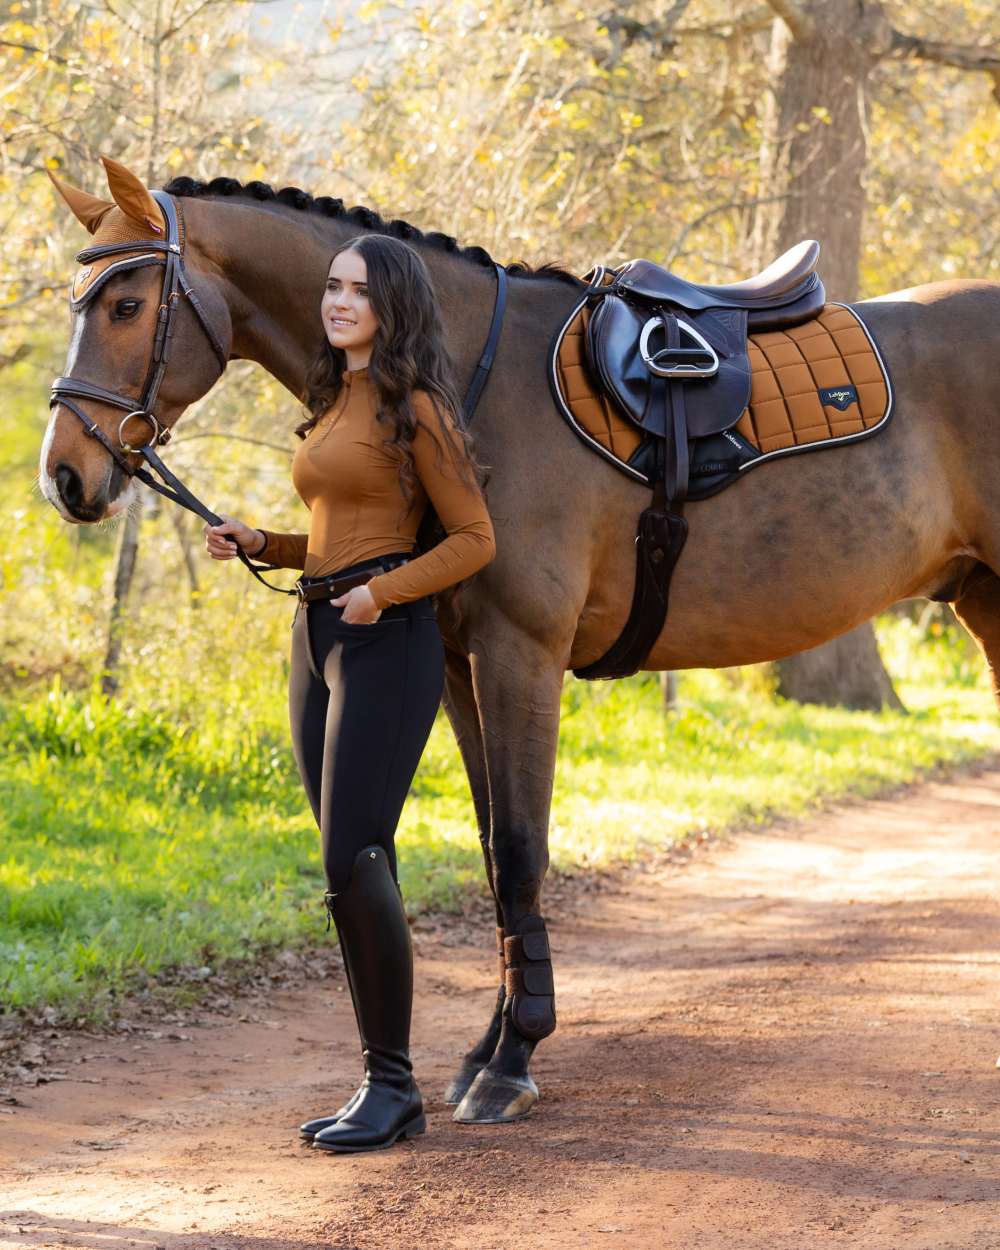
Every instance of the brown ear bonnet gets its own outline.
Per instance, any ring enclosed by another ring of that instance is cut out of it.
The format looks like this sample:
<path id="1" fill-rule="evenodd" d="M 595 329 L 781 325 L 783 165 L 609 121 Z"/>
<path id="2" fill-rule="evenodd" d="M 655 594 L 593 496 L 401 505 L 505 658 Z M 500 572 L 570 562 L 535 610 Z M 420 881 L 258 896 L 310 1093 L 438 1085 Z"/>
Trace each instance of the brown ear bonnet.
<path id="1" fill-rule="evenodd" d="M 74 277 L 70 295 L 71 307 L 75 310 L 84 305 L 114 273 L 123 268 L 131 269 L 142 265 L 164 263 L 163 252 L 151 251 L 143 256 L 142 242 L 164 237 L 165 224 L 161 210 L 141 180 L 121 163 L 101 155 L 113 200 L 105 200 L 73 186 L 48 171 L 51 181 L 78 219 L 94 237 L 91 246 L 113 243 L 136 242 L 136 250 L 97 259 L 79 269 Z"/>

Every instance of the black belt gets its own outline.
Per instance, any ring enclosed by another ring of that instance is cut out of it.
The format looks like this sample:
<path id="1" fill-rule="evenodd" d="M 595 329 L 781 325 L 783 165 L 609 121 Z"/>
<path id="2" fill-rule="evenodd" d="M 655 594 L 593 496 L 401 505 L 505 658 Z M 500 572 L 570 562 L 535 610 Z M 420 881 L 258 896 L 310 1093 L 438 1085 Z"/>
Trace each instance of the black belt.
<path id="1" fill-rule="evenodd" d="M 411 558 L 409 553 L 377 557 L 363 564 L 348 566 L 349 571 L 336 572 L 322 577 L 301 577 L 293 584 L 300 603 L 306 603 L 321 599 L 330 599 L 338 597 L 353 587 L 366 583 L 380 571 L 387 571 L 408 562 Z"/>

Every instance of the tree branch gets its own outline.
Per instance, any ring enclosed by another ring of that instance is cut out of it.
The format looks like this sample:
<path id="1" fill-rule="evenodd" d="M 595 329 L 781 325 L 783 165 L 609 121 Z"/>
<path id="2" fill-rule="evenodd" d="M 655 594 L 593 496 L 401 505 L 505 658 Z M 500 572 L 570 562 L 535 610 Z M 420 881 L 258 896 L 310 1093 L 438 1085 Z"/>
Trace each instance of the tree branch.
<path id="1" fill-rule="evenodd" d="M 971 72 L 984 72 L 992 78 L 994 97 L 1000 105 L 1000 48 L 996 45 L 987 46 L 961 45 L 932 41 L 893 30 L 890 57 L 897 59 L 917 59 L 945 65 Z"/>
<path id="2" fill-rule="evenodd" d="M 47 59 L 64 65 L 69 63 L 67 58 L 53 53 L 43 48 L 34 45 L 0 39 L 0 47 L 6 47 L 16 49 L 20 49 L 25 52 L 42 54 Z"/>
<path id="3" fill-rule="evenodd" d="M 672 52 L 677 42 L 675 28 L 689 6 L 692 0 L 675 0 L 670 9 L 662 20 L 645 22 L 638 19 L 626 12 L 617 10 L 600 15 L 598 21 L 606 30 L 611 46 L 611 54 L 598 62 L 605 68 L 612 68 L 619 64 L 625 52 L 635 43 L 642 41 L 651 45 L 661 54 L 665 56 Z"/>
<path id="4" fill-rule="evenodd" d="M 206 431 L 188 432 L 174 439 L 171 445 L 175 448 L 186 442 L 204 438 L 217 438 L 242 442 L 269 449 L 286 454 L 291 450 L 287 445 L 279 445 L 264 439 L 239 434 L 228 431 Z"/>
<path id="5" fill-rule="evenodd" d="M 29 344 L 22 342 L 15 347 L 12 353 L 5 354 L 0 352 L 0 370 L 4 369 L 17 363 L 26 358 L 31 349 Z"/>
<path id="6" fill-rule="evenodd" d="M 776 16 L 769 4 L 765 3 L 741 16 L 696 26 L 686 25 L 676 29 L 675 33 L 679 41 L 687 36 L 701 36 L 712 37 L 728 40 L 736 33 L 754 33 L 770 26 Z"/>
<path id="7" fill-rule="evenodd" d="M 815 36 L 817 32 L 816 25 L 812 17 L 798 0 L 767 0 L 772 10 L 787 25 L 794 39 L 807 39 Z"/>
<path id="8" fill-rule="evenodd" d="M 23 295 L 0 304 L 0 312 L 5 312 L 31 302 L 40 297 L 59 289 L 60 283 L 53 281 L 28 290 Z"/>

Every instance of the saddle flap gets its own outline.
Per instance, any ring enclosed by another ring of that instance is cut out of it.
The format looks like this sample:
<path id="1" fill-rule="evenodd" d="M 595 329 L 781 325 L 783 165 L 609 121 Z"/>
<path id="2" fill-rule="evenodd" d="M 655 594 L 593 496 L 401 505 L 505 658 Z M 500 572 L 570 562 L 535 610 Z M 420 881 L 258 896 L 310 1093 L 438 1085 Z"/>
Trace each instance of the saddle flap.
<path id="1" fill-rule="evenodd" d="M 644 327 L 653 314 L 616 294 L 604 295 L 588 321 L 585 343 L 588 366 L 624 416 L 655 435 L 666 436 L 662 389 L 653 385 L 654 378 L 639 349 Z M 718 371 L 711 377 L 695 377 L 684 383 L 688 436 L 698 437 L 725 429 L 736 423 L 750 396 L 750 375 L 746 355 L 746 333 L 747 315 L 744 310 L 719 310 L 678 314 L 718 353 Z M 652 347 L 663 343 L 663 330 L 648 337 Z"/>

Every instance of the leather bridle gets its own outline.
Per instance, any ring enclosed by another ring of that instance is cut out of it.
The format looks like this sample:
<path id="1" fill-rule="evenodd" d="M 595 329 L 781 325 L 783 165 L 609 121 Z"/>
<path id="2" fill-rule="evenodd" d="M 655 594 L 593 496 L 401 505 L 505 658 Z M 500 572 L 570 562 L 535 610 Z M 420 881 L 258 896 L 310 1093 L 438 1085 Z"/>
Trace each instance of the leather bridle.
<path id="1" fill-rule="evenodd" d="M 183 223 L 179 205 L 165 192 L 154 190 L 150 192 L 160 207 L 166 224 L 166 238 L 103 244 L 81 250 L 75 260 L 86 265 L 109 256 L 123 255 L 123 260 L 107 267 L 80 299 L 72 302 L 75 310 L 81 308 L 113 274 L 160 262 L 163 257 L 164 272 L 150 361 L 140 397 L 123 395 L 91 382 L 69 376 L 58 376 L 51 385 L 49 408 L 60 404 L 81 420 L 86 434 L 98 440 L 128 477 L 137 477 L 155 491 L 199 515 L 210 524 L 219 525 L 222 519 L 204 505 L 168 470 L 154 449 L 169 442 L 172 433 L 155 414 L 155 405 L 170 357 L 177 311 L 182 294 L 188 300 L 220 364 L 220 377 L 228 365 L 228 355 L 201 304 L 185 272 Z M 73 400 L 92 400 L 125 411 L 118 427 L 118 447 Z M 131 420 L 146 420 L 153 432 L 149 442 L 136 447 L 127 440 L 126 428 Z M 128 454 L 140 454 L 168 485 L 162 485 L 146 468 L 129 463 Z M 258 573 L 237 543 L 237 554 L 260 581 Z M 271 589 L 284 590 L 265 582 Z"/>
<path id="2" fill-rule="evenodd" d="M 80 308 L 113 273 L 159 262 L 161 253 L 165 258 L 163 282 L 151 358 L 139 400 L 71 376 L 56 377 L 50 391 L 49 408 L 61 404 L 80 419 L 86 433 L 100 442 L 129 478 L 136 477 L 163 496 L 195 513 L 214 527 L 223 520 L 209 509 L 164 465 L 154 448 L 168 443 L 172 432 L 154 415 L 155 404 L 170 356 L 177 308 L 182 295 L 187 298 L 220 363 L 220 377 L 228 365 L 228 355 L 185 274 L 183 220 L 179 205 L 168 193 L 152 189 L 150 193 L 161 208 L 167 228 L 166 238 L 97 245 L 80 251 L 75 258 L 83 265 L 114 254 L 132 254 L 106 269 L 72 307 Z M 495 263 L 497 293 L 487 342 L 462 405 L 466 421 L 470 420 L 493 363 L 505 308 L 507 275 L 502 265 Z M 73 399 L 93 400 L 126 411 L 118 426 L 118 448 Z M 135 447 L 124 438 L 128 421 L 137 419 L 148 421 L 154 434 L 148 443 Z M 291 595 L 297 590 L 276 587 L 259 575 L 258 569 L 272 571 L 276 566 L 254 563 L 236 543 L 237 556 L 257 579 L 272 590 Z M 127 454 L 140 454 L 166 485 L 159 483 L 146 468 L 128 463 Z"/>

